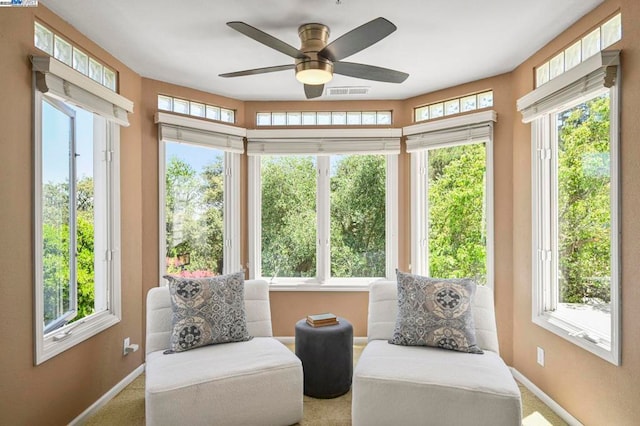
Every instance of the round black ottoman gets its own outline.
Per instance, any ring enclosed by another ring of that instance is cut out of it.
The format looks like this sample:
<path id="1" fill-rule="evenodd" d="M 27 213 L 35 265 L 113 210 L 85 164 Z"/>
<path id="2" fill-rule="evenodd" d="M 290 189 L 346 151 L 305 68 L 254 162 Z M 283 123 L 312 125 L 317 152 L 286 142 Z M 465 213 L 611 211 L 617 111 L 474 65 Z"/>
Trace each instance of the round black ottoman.
<path id="1" fill-rule="evenodd" d="M 338 318 L 339 324 L 335 325 L 319 327 L 313 327 L 307 324 L 305 319 L 298 321 L 295 327 L 295 352 L 302 362 L 304 375 L 304 394 L 316 398 L 333 398 L 347 393 L 351 387 L 353 367 L 353 329 L 351 324 L 343 318 Z"/>

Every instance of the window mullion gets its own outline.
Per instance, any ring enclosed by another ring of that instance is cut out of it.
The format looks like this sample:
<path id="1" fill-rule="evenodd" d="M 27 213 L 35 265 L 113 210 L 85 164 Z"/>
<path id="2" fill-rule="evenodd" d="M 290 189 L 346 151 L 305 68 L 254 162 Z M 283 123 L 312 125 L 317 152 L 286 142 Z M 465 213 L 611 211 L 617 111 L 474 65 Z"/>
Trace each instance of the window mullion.
<path id="1" fill-rule="evenodd" d="M 429 256 L 429 188 L 428 174 L 429 172 L 429 150 L 425 150 L 420 159 L 419 177 L 422 187 L 421 186 L 422 192 L 420 199 L 423 200 L 421 208 L 421 227 L 419 236 L 420 240 L 421 263 L 420 268 L 420 274 L 430 275 L 429 265 L 430 261 Z"/>
<path id="2" fill-rule="evenodd" d="M 69 182 L 68 186 L 69 204 L 69 310 L 74 313 L 68 319 L 74 318 L 78 312 L 77 299 L 77 209 L 77 195 L 76 186 L 77 188 L 76 163 L 77 156 L 76 147 L 76 121 L 75 116 L 71 116 L 69 123 L 70 128 L 69 137 Z"/>
<path id="3" fill-rule="evenodd" d="M 548 189 L 546 193 L 547 199 L 547 204 L 546 217 L 548 221 L 548 229 L 545 230 L 547 241 L 545 245 L 547 252 L 547 272 L 545 289 L 546 293 L 545 302 L 545 309 L 553 311 L 557 309 L 559 291 L 558 272 L 558 237 L 559 233 L 558 220 L 558 151 L 557 143 L 558 137 L 557 126 L 551 124 L 557 122 L 557 116 L 553 114 L 550 116 L 545 116 L 544 120 L 547 131 L 544 132 L 544 147 L 546 151 L 545 162 L 548 171 L 545 173 L 546 185 Z"/>
<path id="4" fill-rule="evenodd" d="M 331 277 L 331 270 L 330 265 L 331 261 L 330 248 L 330 156 L 317 156 L 317 163 L 317 228 L 317 277 L 320 284 L 325 282 Z"/>
<path id="5" fill-rule="evenodd" d="M 552 134 L 549 129 L 549 120 L 546 116 L 541 118 L 535 123 L 534 128 L 536 141 L 537 195 L 539 202 L 539 206 L 537 210 L 537 261 L 539 273 L 539 280 L 541 296 L 539 308 L 541 312 L 554 309 L 553 287 L 553 258 L 552 253 L 554 229 L 553 212 L 553 171 L 551 143 Z"/>

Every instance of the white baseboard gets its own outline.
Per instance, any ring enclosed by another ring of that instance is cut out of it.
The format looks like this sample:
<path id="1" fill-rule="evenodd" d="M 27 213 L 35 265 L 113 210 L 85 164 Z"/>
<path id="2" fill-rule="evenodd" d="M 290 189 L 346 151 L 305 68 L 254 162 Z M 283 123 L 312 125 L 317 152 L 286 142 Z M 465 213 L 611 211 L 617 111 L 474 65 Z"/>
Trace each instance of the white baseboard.
<path id="1" fill-rule="evenodd" d="M 69 426 L 75 426 L 80 425 L 86 422 L 88 418 L 109 402 L 113 398 L 121 391 L 132 382 L 141 374 L 144 372 L 145 364 L 142 364 L 133 371 L 100 398 L 77 417 L 69 423 Z"/>
<path id="2" fill-rule="evenodd" d="M 276 336 L 275 339 L 286 345 L 295 343 L 295 337 L 291 336 Z M 365 345 L 367 342 L 367 337 L 354 337 L 352 342 L 356 345 Z"/>
<path id="3" fill-rule="evenodd" d="M 581 422 L 580 422 L 561 406 L 539 388 L 521 373 L 513 367 L 509 367 L 515 379 L 521 383 L 538 398 L 548 406 L 560 417 L 571 426 L 583 426 Z"/>

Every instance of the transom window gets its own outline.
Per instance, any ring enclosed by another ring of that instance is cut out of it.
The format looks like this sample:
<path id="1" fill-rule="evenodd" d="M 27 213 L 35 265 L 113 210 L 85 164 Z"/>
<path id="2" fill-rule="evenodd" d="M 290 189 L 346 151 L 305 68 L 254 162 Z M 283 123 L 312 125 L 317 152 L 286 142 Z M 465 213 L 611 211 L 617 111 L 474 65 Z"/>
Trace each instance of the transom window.
<path id="1" fill-rule="evenodd" d="M 202 118 L 229 123 L 235 123 L 235 111 L 230 109 L 214 105 L 211 105 L 200 102 L 189 100 L 163 95 L 158 95 L 158 110 L 173 112 L 192 116 Z"/>
<path id="2" fill-rule="evenodd" d="M 319 112 L 311 111 L 291 111 L 289 112 L 258 112 L 256 115 L 256 126 L 321 126 L 344 125 L 348 126 L 371 125 L 392 125 L 392 111 L 323 111 Z"/>
<path id="3" fill-rule="evenodd" d="M 614 16 L 556 55 L 541 65 L 536 68 L 536 88 L 563 74 L 583 61 L 596 54 L 618 41 L 622 38 L 622 25 L 621 14 L 619 13 Z"/>
<path id="4" fill-rule="evenodd" d="M 432 103 L 427 105 L 414 108 L 414 122 L 426 121 L 447 116 L 455 115 L 479 109 L 488 108 L 493 106 L 493 90 L 476 93 L 442 101 Z"/>
<path id="5" fill-rule="evenodd" d="M 48 28 L 39 22 L 34 22 L 34 46 L 82 74 L 87 76 L 103 86 L 113 91 L 117 91 L 117 75 L 115 71 L 102 63 Z"/>

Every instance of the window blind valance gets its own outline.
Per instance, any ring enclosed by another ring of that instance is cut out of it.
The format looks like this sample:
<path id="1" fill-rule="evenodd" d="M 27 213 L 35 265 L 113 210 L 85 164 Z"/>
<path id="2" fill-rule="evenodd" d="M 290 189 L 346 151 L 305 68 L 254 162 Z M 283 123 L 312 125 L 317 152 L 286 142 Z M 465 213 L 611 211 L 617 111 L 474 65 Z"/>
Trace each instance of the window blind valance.
<path id="1" fill-rule="evenodd" d="M 415 152 L 428 149 L 432 146 L 437 145 L 441 147 L 461 144 L 485 141 L 491 139 L 493 134 L 493 124 L 497 119 L 497 115 L 494 110 L 481 112 L 412 126 L 404 127 L 404 132 L 407 137 L 406 143 L 407 147 L 407 152 Z"/>
<path id="2" fill-rule="evenodd" d="M 519 99 L 517 103 L 517 108 L 522 114 L 522 122 L 528 123 L 542 116 L 553 112 L 568 103 L 579 99 L 600 88 L 608 88 L 614 85 L 617 73 L 617 68 L 619 64 L 619 51 L 601 51 L 578 65 Z"/>
<path id="3" fill-rule="evenodd" d="M 127 114 L 133 112 L 133 102 L 103 86 L 64 64 L 48 56 L 31 56 L 33 70 L 36 76 L 36 86 L 39 91 L 97 114 L 108 120 L 123 126 L 129 126 Z"/>
<path id="4" fill-rule="evenodd" d="M 247 155 L 327 155 L 350 154 L 400 154 L 400 138 L 388 139 L 377 139 L 355 138 L 353 139 L 325 140 L 318 139 L 314 140 L 252 140 L 248 139 Z"/>
<path id="5" fill-rule="evenodd" d="M 306 131 L 306 129 L 299 130 L 253 131 L 247 131 L 248 142 L 247 149 L 247 155 L 328 155 L 351 154 L 399 154 L 401 129 L 322 129 Z"/>
<path id="6" fill-rule="evenodd" d="M 243 137 L 246 131 L 245 129 L 188 117 L 184 117 L 160 112 L 155 115 L 155 121 L 158 125 L 159 136 L 161 140 L 183 143 L 188 143 L 213 147 L 227 152 L 238 153 L 244 153 L 244 147 Z"/>
<path id="7" fill-rule="evenodd" d="M 414 152 L 424 150 L 434 145 L 442 146 L 450 146 L 465 143 L 471 143 L 485 141 L 492 137 L 492 124 L 486 124 L 477 126 L 468 126 L 463 128 L 457 129 L 439 131 L 421 134 L 407 137 L 407 152 Z"/>

